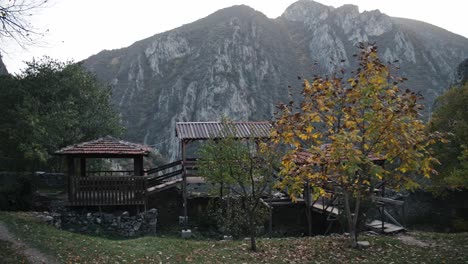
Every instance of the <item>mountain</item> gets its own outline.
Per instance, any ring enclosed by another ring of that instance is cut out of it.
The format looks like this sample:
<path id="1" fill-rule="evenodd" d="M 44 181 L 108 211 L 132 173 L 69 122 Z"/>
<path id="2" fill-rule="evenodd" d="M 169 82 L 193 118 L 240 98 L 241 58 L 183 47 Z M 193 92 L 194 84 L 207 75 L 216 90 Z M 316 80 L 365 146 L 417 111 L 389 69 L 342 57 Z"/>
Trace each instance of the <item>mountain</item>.
<path id="1" fill-rule="evenodd" d="M 456 84 L 458 84 L 462 85 L 468 82 L 468 58 L 458 65 L 460 66 L 457 67 L 457 71 L 455 79 Z"/>
<path id="2" fill-rule="evenodd" d="M 0 53 L 0 75 L 4 75 L 8 74 L 7 68 L 6 67 L 2 60 L 2 57 Z"/>
<path id="3" fill-rule="evenodd" d="M 300 89 L 300 82 L 296 76 L 310 77 L 317 73 L 328 73 L 342 66 L 352 66 L 352 55 L 357 52 L 355 45 L 358 41 L 377 42 L 382 57 L 387 61 L 399 60 L 401 74 L 409 79 L 406 86 L 422 93 L 425 97 L 425 104 L 429 112 L 435 98 L 452 82 L 454 72 L 461 59 L 468 57 L 468 39 L 426 23 L 407 19 L 389 17 L 378 10 L 360 13 L 357 6 L 347 5 L 335 8 L 307 0 L 301 0 L 288 7 L 280 18 L 272 19 L 247 6 L 235 6 L 220 10 L 200 20 L 137 42 L 126 48 L 102 52 L 85 60 L 84 65 L 102 80 L 111 84 L 113 88 L 113 99 L 127 129 L 126 139 L 153 145 L 164 155 L 171 159 L 177 158 L 179 145 L 175 135 L 175 121 L 198 121 L 219 120 L 223 114 L 235 120 L 267 120 L 271 118 L 278 101 L 288 101 L 288 84 Z"/>

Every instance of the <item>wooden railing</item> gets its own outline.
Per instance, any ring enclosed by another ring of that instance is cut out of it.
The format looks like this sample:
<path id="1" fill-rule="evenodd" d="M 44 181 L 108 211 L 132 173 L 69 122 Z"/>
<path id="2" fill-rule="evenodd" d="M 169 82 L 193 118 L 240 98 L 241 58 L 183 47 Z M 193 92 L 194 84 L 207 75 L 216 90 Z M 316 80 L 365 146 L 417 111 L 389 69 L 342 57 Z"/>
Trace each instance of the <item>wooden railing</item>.
<path id="1" fill-rule="evenodd" d="M 86 174 L 89 176 L 127 176 L 131 176 L 135 173 L 134 172 L 132 169 L 131 171 L 127 170 L 115 171 L 109 170 L 105 170 L 103 171 L 86 171 Z"/>
<path id="2" fill-rule="evenodd" d="M 147 195 L 161 189 L 155 188 L 173 182 L 180 182 L 185 168 L 188 173 L 196 170 L 196 160 L 190 159 L 184 163 L 180 160 L 145 171 L 145 176 L 134 176 L 132 171 L 90 171 L 86 177 L 73 176 L 70 180 L 69 200 L 71 205 L 80 206 L 120 205 L 141 205 L 146 203 Z"/>
<path id="3" fill-rule="evenodd" d="M 80 206 L 113 205 L 133 205 L 144 204 L 146 200 L 147 178 L 143 176 L 115 176 L 111 177 L 101 176 L 96 177 L 71 177 L 70 203 L 73 205 Z"/>

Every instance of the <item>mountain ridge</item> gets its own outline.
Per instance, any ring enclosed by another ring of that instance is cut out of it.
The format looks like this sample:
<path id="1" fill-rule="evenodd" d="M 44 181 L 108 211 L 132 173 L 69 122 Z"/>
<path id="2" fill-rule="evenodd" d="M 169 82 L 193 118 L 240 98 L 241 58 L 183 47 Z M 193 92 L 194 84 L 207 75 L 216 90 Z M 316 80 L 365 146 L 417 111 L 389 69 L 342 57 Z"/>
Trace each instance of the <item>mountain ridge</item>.
<path id="1" fill-rule="evenodd" d="M 420 24 L 388 16 L 377 11 L 365 11 L 360 13 L 357 6 L 347 5 L 336 8 L 305 0 L 301 0 L 288 7 L 280 17 L 271 19 L 254 9 L 244 5 L 225 8 L 199 20 L 136 42 L 128 47 L 110 51 L 103 51 L 84 60 L 85 67 L 96 74 L 99 78 L 113 86 L 113 101 L 122 117 L 123 123 L 127 128 L 126 139 L 153 145 L 164 155 L 171 159 L 177 159 L 178 144 L 174 131 L 175 121 L 198 121 L 219 120 L 222 114 L 236 120 L 267 120 L 272 118 L 277 101 L 288 101 L 288 85 L 299 87 L 298 74 L 309 79 L 315 73 L 326 74 L 341 67 L 350 68 L 353 62 L 352 55 L 358 51 L 354 46 L 359 41 L 377 42 L 381 55 L 385 61 L 400 60 L 401 74 L 409 78 L 407 86 L 423 93 L 426 98 L 425 104 L 429 112 L 435 98 L 449 86 L 458 63 L 468 56 L 468 39 L 434 27 L 429 24 Z M 424 33 L 417 29 L 423 25 Z"/>

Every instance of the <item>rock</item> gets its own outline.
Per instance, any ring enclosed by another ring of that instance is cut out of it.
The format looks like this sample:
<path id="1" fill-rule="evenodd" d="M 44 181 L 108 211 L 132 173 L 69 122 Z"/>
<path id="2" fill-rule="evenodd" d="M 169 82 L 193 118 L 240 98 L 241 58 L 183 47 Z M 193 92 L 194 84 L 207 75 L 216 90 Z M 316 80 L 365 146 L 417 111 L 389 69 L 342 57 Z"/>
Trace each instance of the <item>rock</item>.
<path id="1" fill-rule="evenodd" d="M 134 230 L 137 231 L 140 229 L 142 224 L 140 223 L 142 222 L 138 222 L 134 224 L 133 227 Z"/>
<path id="2" fill-rule="evenodd" d="M 190 229 L 185 229 L 181 231 L 181 237 L 185 239 L 188 238 L 190 238 L 192 235 L 192 233 Z"/>
<path id="3" fill-rule="evenodd" d="M 92 214 L 91 213 L 87 213 L 86 217 L 88 220 L 92 218 Z"/>
<path id="4" fill-rule="evenodd" d="M 49 224 L 52 224 L 54 220 L 54 218 L 52 216 L 48 215 L 47 215 L 43 217 L 44 221 Z"/>
<path id="5" fill-rule="evenodd" d="M 62 223 L 61 219 L 57 219 L 54 224 L 55 227 L 59 229 L 61 228 L 62 224 Z"/>
<path id="6" fill-rule="evenodd" d="M 223 237 L 223 241 L 224 240 L 230 241 L 233 240 L 233 237 L 229 235 L 224 235 Z"/>
<path id="7" fill-rule="evenodd" d="M 123 217 L 128 217 L 129 216 L 129 212 L 128 211 L 124 211 L 121 215 Z"/>
<path id="8" fill-rule="evenodd" d="M 96 218 L 95 220 L 96 224 L 101 224 L 102 222 L 101 218 Z"/>
<path id="9" fill-rule="evenodd" d="M 359 248 L 364 248 L 362 249 L 368 248 L 370 247 L 370 243 L 367 241 L 358 241 L 357 243 Z"/>

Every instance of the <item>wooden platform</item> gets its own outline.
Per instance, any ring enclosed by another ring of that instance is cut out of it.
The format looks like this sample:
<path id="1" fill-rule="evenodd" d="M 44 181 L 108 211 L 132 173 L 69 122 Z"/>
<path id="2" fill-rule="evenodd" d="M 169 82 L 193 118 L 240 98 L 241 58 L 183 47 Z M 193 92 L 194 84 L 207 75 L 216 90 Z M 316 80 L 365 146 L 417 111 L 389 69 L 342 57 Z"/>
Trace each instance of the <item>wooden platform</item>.
<path id="1" fill-rule="evenodd" d="M 402 231 L 406 230 L 405 229 L 404 227 L 398 226 L 390 223 L 384 222 L 384 228 L 383 233 L 390 234 L 390 233 L 394 233 Z M 367 227 L 375 231 L 382 232 L 382 221 L 378 220 L 374 220 L 369 223 L 366 223 L 366 227 Z"/>

